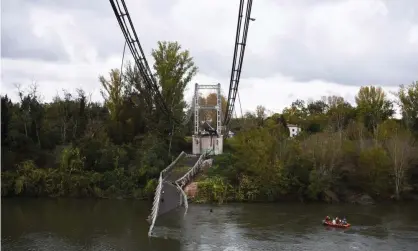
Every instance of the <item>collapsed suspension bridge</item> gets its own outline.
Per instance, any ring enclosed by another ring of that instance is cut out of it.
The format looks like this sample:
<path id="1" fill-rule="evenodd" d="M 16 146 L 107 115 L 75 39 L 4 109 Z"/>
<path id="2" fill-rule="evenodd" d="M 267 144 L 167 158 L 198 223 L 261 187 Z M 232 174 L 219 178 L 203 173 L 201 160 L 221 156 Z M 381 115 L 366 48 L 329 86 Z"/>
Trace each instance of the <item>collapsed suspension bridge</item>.
<path id="1" fill-rule="evenodd" d="M 212 164 L 211 156 L 221 154 L 223 150 L 223 133 L 227 135 L 229 123 L 233 115 L 235 102 L 238 92 L 239 83 L 244 56 L 249 25 L 250 21 L 256 20 L 251 18 L 252 0 L 240 0 L 238 11 L 238 16 L 233 59 L 230 80 L 226 111 L 222 121 L 221 88 L 220 84 L 214 85 L 202 85 L 196 84 L 192 103 L 192 107 L 189 112 L 181 122 L 175 118 L 168 108 L 159 90 L 159 86 L 154 77 L 151 71 L 142 48 L 126 5 L 125 0 L 109 0 L 117 20 L 125 39 L 127 45 L 130 50 L 137 68 L 146 86 L 156 98 L 156 103 L 173 124 L 180 125 L 184 125 L 188 123 L 193 112 L 194 125 L 192 154 L 187 154 L 183 152 L 166 168 L 160 173 L 156 190 L 152 209 L 148 219 L 150 226 L 148 234 L 150 237 L 158 216 L 168 212 L 180 206 L 184 206 L 187 213 L 188 203 L 187 196 L 184 189 L 194 178 L 201 169 Z M 216 110 L 216 129 L 209 130 L 210 134 L 203 134 L 200 130 L 199 111 L 203 109 L 211 109 Z M 213 106 L 199 106 L 199 89 L 212 89 L 216 90 L 217 96 L 217 103 Z M 186 166 L 191 166 L 186 170 L 182 167 Z"/>

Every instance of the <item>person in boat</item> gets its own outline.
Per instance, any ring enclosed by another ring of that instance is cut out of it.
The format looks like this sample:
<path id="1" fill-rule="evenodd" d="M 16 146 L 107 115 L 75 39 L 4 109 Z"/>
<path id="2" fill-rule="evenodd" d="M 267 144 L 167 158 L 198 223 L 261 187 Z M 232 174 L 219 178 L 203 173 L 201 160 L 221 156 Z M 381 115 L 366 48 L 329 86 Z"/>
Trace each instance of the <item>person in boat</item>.
<path id="1" fill-rule="evenodd" d="M 332 220 L 332 224 L 334 224 L 335 226 L 336 222 L 336 218 L 337 219 L 339 218 L 337 217 Z"/>
<path id="2" fill-rule="evenodd" d="M 344 215 L 342 222 L 340 222 L 344 225 L 348 224 L 347 223 L 346 217 Z"/>
<path id="3" fill-rule="evenodd" d="M 325 217 L 325 222 L 330 222 L 331 220 L 332 219 L 328 216 Z"/>

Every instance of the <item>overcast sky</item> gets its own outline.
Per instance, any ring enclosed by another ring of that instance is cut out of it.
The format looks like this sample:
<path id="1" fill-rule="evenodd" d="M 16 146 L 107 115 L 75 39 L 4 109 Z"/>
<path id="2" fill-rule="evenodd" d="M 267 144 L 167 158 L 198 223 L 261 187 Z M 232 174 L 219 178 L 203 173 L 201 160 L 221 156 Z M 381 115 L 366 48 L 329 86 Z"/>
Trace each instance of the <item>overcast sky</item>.
<path id="1" fill-rule="evenodd" d="M 257 18 L 250 26 L 239 92 L 244 110 L 253 110 L 259 104 L 272 111 L 280 111 L 297 98 L 303 99 L 318 98 L 324 95 L 340 95 L 352 102 L 359 87 L 363 85 L 379 85 L 389 92 L 401 84 L 409 84 L 418 79 L 418 0 L 259 0 L 253 2 L 252 17 Z M 63 89 L 73 91 L 81 87 L 96 100 L 101 100 L 98 76 L 106 73 L 112 68 L 120 68 L 124 39 L 108 1 L 99 0 L 3 0 L 1 8 L 1 54 L 2 80 L 1 93 L 17 98 L 15 85 L 29 86 L 32 81 L 37 82 L 46 102 Z M 152 64 L 151 51 L 159 40 L 178 41 L 184 48 L 189 50 L 199 68 L 199 73 L 191 83 L 186 96 L 190 99 L 193 83 L 208 84 L 222 83 L 223 92 L 227 95 L 232 60 L 239 0 L 125 0 L 148 60 Z"/>

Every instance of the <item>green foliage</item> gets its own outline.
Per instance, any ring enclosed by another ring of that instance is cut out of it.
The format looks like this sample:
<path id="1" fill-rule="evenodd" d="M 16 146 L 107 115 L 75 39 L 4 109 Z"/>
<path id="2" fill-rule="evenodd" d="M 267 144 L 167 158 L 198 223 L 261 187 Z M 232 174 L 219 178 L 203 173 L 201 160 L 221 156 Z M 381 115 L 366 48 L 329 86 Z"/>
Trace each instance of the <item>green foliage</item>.
<path id="1" fill-rule="evenodd" d="M 372 147 L 364 150 L 360 154 L 359 158 L 358 173 L 359 173 L 357 177 L 362 188 L 364 190 L 374 195 L 378 195 L 388 191 L 390 183 L 389 174 L 390 163 L 387 154 L 383 148 L 379 147 Z"/>
<path id="2" fill-rule="evenodd" d="M 370 86 L 366 86 L 360 88 L 358 95 L 356 97 L 357 109 L 359 113 L 361 119 L 364 121 L 366 128 L 375 133 L 377 129 L 378 124 L 386 120 L 394 114 L 393 106 L 392 102 L 388 99 L 386 94 L 381 87 Z"/>
<path id="3" fill-rule="evenodd" d="M 112 69 L 109 74 L 110 76 L 110 81 L 107 80 L 102 76 L 99 77 L 99 81 L 100 81 L 104 90 L 101 91 L 102 95 L 105 100 L 105 105 L 108 109 L 110 114 L 110 118 L 115 121 L 119 120 L 120 113 L 123 105 L 124 93 L 123 94 L 124 88 L 124 83 L 119 70 L 117 69 Z"/>
<path id="4" fill-rule="evenodd" d="M 382 89 L 373 87 L 362 87 L 356 97 L 357 107 L 353 107 L 340 97 L 325 97 L 320 100 L 307 102 L 296 100 L 289 108 L 285 108 L 282 114 L 275 114 L 269 118 L 265 116 L 263 107 L 258 107 L 255 113 L 246 115 L 241 123 L 246 126 L 238 131 L 234 137 L 225 141 L 224 154 L 215 158 L 213 167 L 209 169 L 199 182 L 198 201 L 223 201 L 227 200 L 244 201 L 272 201 L 290 199 L 326 200 L 332 193 L 341 198 L 348 198 L 348 194 L 366 193 L 376 198 L 387 199 L 393 196 L 397 198 L 404 192 L 406 187 L 412 187 L 414 193 L 418 193 L 417 162 L 418 151 L 411 135 L 414 129 L 410 127 L 405 128 L 399 121 L 390 118 L 393 113 L 392 106 Z M 289 131 L 284 128 L 287 123 L 298 124 L 304 132 L 289 140 Z M 415 86 L 411 86 L 408 93 L 402 96 L 405 107 L 416 102 Z M 218 192 L 227 190 L 226 194 Z"/>
<path id="5" fill-rule="evenodd" d="M 228 191 L 232 188 L 223 178 L 219 177 L 212 177 L 198 183 L 199 192 L 196 201 L 199 202 L 209 202 L 213 201 L 218 203 L 221 204 L 227 199 Z"/>
<path id="6" fill-rule="evenodd" d="M 407 86 L 401 86 L 397 94 L 398 98 L 398 105 L 400 106 L 403 119 L 404 122 L 412 131 L 417 132 L 418 130 L 418 81 Z"/>
<path id="7" fill-rule="evenodd" d="M 52 103 L 41 103 L 35 84 L 27 91 L 19 90 L 20 102 L 14 103 L 7 96 L 1 97 L 2 121 L 2 172 L 1 176 L 2 196 L 49 196 L 98 197 L 102 198 L 117 197 L 151 198 L 156 186 L 159 172 L 169 164 L 172 155 L 177 155 L 184 150 L 186 131 L 181 128 L 176 129 L 173 136 L 169 137 L 172 126 L 158 105 L 153 92 L 146 88 L 137 68 L 128 63 L 122 74 L 118 69 L 110 69 L 109 78 L 100 75 L 99 79 L 105 104 L 89 102 L 85 93 L 81 90 L 76 90 L 76 95 L 66 91 L 60 96 L 55 97 Z M 183 96 L 185 88 L 197 71 L 189 52 L 181 49 L 177 42 L 159 42 L 156 50 L 152 52 L 155 62 L 154 67 L 165 101 L 179 119 L 184 117 L 185 100 Z M 169 143 L 172 149 L 169 153 Z"/>
<path id="8" fill-rule="evenodd" d="M 330 187 L 330 185 L 332 181 L 332 177 L 328 176 L 321 175 L 321 173 L 315 169 L 313 169 L 309 174 L 309 183 L 307 191 L 308 197 L 309 198 L 313 200 L 318 200 L 321 193 L 327 191 Z"/>
<path id="9" fill-rule="evenodd" d="M 68 147 L 64 148 L 61 154 L 59 162 L 60 166 L 60 170 L 65 172 L 69 172 L 70 174 L 74 172 L 80 172 L 83 170 L 84 166 L 84 160 L 85 159 L 80 156 L 80 150 L 77 148 Z"/>
<path id="10" fill-rule="evenodd" d="M 288 199 L 322 200 L 333 192 L 342 197 L 346 194 L 366 193 L 378 198 L 399 198 L 408 191 L 418 193 L 418 151 L 415 143 L 418 136 L 417 82 L 407 87 L 402 86 L 397 94 L 403 118 L 399 120 L 393 119 L 393 106 L 383 89 L 370 86 L 360 88 L 354 107 L 340 97 L 333 96 L 309 101 L 297 100 L 280 113 L 269 116 L 265 107 L 259 105 L 255 112 L 231 120 L 230 128 L 237 134 L 224 142 L 224 154 L 214 158 L 214 165 L 199 178 L 197 201 L 223 203 L 227 201 L 274 201 Z M 120 197 L 152 199 L 160 172 L 168 165 L 172 157 L 191 147 L 190 130 L 192 124 L 182 127 L 174 127 L 159 105 L 154 92 L 148 89 L 136 68 L 129 63 L 122 73 L 116 69 L 110 70 L 109 78 L 98 77 L 103 89 L 104 104 L 90 102 L 83 90 L 76 90 L 75 96 L 67 91 L 49 103 L 41 103 L 35 85 L 27 93 L 19 89 L 20 102 L 14 103 L 6 96 L 1 97 L 2 140 L 1 177 L 2 196 L 58 196 L 107 198 Z M 165 103 L 176 118 L 180 120 L 185 116 L 186 103 L 184 99 L 185 87 L 198 72 L 190 53 L 175 42 L 159 42 L 157 48 L 153 51 L 155 76 Z M 296 124 L 303 130 L 297 137 L 289 138 L 289 124 Z M 216 104 L 216 96 L 212 94 L 200 100 L 206 104 Z M 202 119 L 215 119 L 215 114 L 210 112 L 201 113 Z M 222 97 L 222 110 L 227 102 Z"/>
<path id="11" fill-rule="evenodd" d="M 237 162 L 234 155 L 230 153 L 226 153 L 226 154 L 216 156 L 214 159 L 213 165 L 212 167 L 208 169 L 207 174 L 208 177 L 224 177 L 228 179 L 232 184 L 238 184 L 240 172 L 242 171 L 239 167 L 234 164 Z"/>

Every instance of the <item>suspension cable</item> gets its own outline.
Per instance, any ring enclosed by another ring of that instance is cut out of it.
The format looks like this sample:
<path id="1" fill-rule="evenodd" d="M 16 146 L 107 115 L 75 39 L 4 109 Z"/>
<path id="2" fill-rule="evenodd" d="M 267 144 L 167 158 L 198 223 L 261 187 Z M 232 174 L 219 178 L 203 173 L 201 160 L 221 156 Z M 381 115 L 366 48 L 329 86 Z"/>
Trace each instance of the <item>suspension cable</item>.
<path id="1" fill-rule="evenodd" d="M 237 95 L 240 107 L 241 117 L 242 119 L 243 117 L 243 115 L 241 103 L 239 92 L 237 90 Z"/>
<path id="2" fill-rule="evenodd" d="M 233 114 L 235 102 L 238 90 L 239 83 L 242 67 L 244 56 L 247 37 L 249 24 L 250 20 L 253 21 L 256 19 L 251 18 L 252 0 L 247 0 L 246 11 L 243 30 L 241 38 L 241 25 L 243 14 L 244 0 L 240 0 L 240 4 L 238 18 L 236 37 L 232 67 L 228 98 L 227 105 L 227 110 L 224 117 L 223 125 L 228 125 Z M 239 58 L 237 56 L 239 50 Z"/>
<path id="3" fill-rule="evenodd" d="M 151 71 L 145 56 L 134 27 L 126 5 L 124 0 L 109 0 L 119 25 L 134 59 L 135 63 L 146 86 L 151 92 L 155 97 L 155 102 L 160 108 L 163 113 L 169 117 L 169 120 L 173 120 L 174 122 L 179 123 L 172 115 L 169 110 L 166 103 L 163 98 L 153 75 Z"/>
<path id="4" fill-rule="evenodd" d="M 123 51 L 121 64 L 120 71 L 119 81 L 121 84 L 122 80 L 122 74 L 124 61 L 125 53 L 127 43 L 125 40 Z"/>

